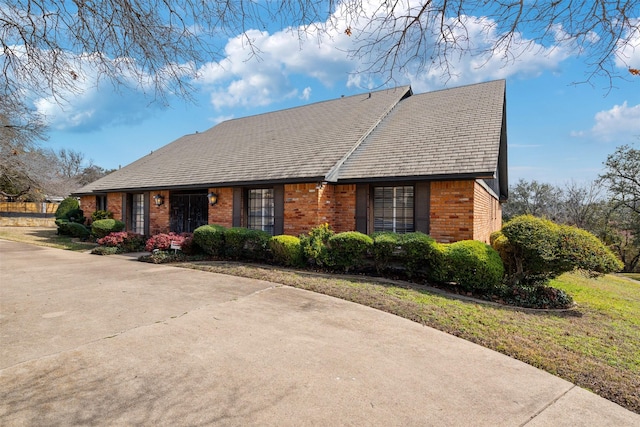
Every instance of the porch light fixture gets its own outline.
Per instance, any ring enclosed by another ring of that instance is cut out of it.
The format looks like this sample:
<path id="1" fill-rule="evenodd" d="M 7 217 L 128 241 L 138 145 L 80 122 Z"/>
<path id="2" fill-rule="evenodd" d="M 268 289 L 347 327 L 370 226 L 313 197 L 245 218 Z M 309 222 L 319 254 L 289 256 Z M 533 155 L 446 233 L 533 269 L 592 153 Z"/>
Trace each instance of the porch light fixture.
<path id="1" fill-rule="evenodd" d="M 163 205 L 164 201 L 164 196 L 163 196 L 160 194 L 156 194 L 153 198 L 156 206 L 160 206 Z"/>
<path id="2" fill-rule="evenodd" d="M 217 194 L 213 192 L 209 192 L 207 195 L 208 200 L 210 205 L 213 206 L 217 204 L 218 200 L 218 196 Z"/>

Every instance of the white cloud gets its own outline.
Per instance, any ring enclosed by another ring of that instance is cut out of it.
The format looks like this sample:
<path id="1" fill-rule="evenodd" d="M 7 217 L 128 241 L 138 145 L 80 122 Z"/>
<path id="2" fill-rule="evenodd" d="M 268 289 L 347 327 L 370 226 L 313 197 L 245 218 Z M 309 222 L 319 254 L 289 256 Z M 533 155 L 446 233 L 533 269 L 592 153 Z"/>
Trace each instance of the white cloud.
<path id="1" fill-rule="evenodd" d="M 300 97 L 300 99 L 307 100 L 309 100 L 312 91 L 311 87 L 306 87 L 303 91 Z"/>
<path id="2" fill-rule="evenodd" d="M 640 69 L 640 31 L 638 27 L 640 24 L 640 18 L 631 20 L 631 25 L 635 27 L 635 31 L 627 31 L 622 40 L 618 42 L 615 54 L 615 63 L 618 67 L 625 68 L 633 68 Z"/>
<path id="3" fill-rule="evenodd" d="M 300 78 L 311 78 L 328 88 L 341 83 L 348 87 L 367 89 L 379 88 L 384 82 L 380 76 L 367 73 L 367 57 L 349 56 L 349 52 L 368 42 L 367 35 L 375 34 L 381 10 L 379 3 L 372 0 L 363 2 L 363 19 L 359 20 L 349 16 L 342 3 L 327 22 L 315 24 L 324 31 L 305 33 L 301 28 L 286 28 L 272 34 L 266 31 L 252 30 L 229 40 L 224 50 L 225 56 L 221 61 L 207 64 L 200 68 L 198 82 L 211 92 L 211 103 L 218 110 L 225 108 L 263 106 L 297 96 L 308 101 L 310 93 L 305 94 L 292 83 Z M 486 17 L 463 16 L 459 19 L 447 18 L 452 37 L 466 41 L 476 54 L 459 51 L 451 52 L 447 58 L 449 62 L 448 74 L 443 67 L 434 66 L 426 71 L 410 66 L 401 74 L 396 74 L 397 81 L 388 84 L 411 84 L 417 93 L 449 85 L 459 85 L 515 76 L 534 77 L 545 71 L 558 69 L 560 63 L 569 57 L 573 51 L 570 42 L 561 42 L 562 29 L 556 26 L 553 30 L 558 36 L 555 45 L 543 46 L 516 34 L 507 52 L 505 47 L 496 48 L 491 55 L 486 52 L 501 37 L 496 31 L 496 22 Z M 437 34 L 426 45 L 435 46 Z M 351 37 L 343 33 L 346 27 L 351 29 Z M 416 7 L 418 2 L 409 0 L 410 7 Z M 424 55 L 433 54 L 429 48 L 425 48 Z"/>
<path id="4" fill-rule="evenodd" d="M 129 86 L 120 86 L 114 90 L 114 86 L 107 80 L 100 80 L 91 55 L 76 58 L 78 74 L 76 91 L 59 90 L 60 98 L 48 97 L 34 99 L 34 105 L 38 112 L 44 116 L 51 128 L 59 131 L 88 132 L 100 130 L 110 126 L 119 125 L 125 125 L 138 123 L 153 115 L 158 106 L 150 103 L 144 94 L 146 84 L 137 77 L 123 72 L 122 80 Z M 117 61 L 113 61 L 114 66 L 118 66 Z"/>
<path id="5" fill-rule="evenodd" d="M 595 124 L 591 130 L 592 134 L 600 140 L 608 142 L 624 142 L 640 135 L 640 104 L 633 106 L 628 106 L 626 101 L 621 105 L 616 105 L 608 110 L 598 112 L 595 116 Z"/>

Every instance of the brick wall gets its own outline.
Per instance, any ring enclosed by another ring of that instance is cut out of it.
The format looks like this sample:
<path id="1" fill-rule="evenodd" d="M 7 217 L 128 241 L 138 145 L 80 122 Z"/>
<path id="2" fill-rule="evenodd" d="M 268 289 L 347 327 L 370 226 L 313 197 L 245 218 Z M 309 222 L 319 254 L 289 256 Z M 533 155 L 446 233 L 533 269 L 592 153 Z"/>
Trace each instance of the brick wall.
<path id="1" fill-rule="evenodd" d="M 492 195 L 479 183 L 475 181 L 474 192 L 474 216 L 473 235 L 474 239 L 489 243 L 491 233 L 500 229 L 502 225 L 502 207 L 498 200 Z"/>
<path id="2" fill-rule="evenodd" d="M 315 183 L 308 183 L 304 184 L 286 184 L 284 187 L 284 234 L 292 235 L 296 236 L 307 231 L 325 221 L 320 220 L 320 216 L 318 207 L 321 200 L 325 202 L 327 201 L 318 190 Z M 326 208 L 322 210 L 323 215 L 328 214 L 331 210 Z"/>
<path id="3" fill-rule="evenodd" d="M 79 201 L 80 205 L 80 209 L 82 209 L 84 213 L 84 216 L 90 219 L 92 213 L 96 211 L 96 195 L 87 195 L 85 196 L 81 196 Z"/>
<path id="4" fill-rule="evenodd" d="M 123 193 L 107 193 L 107 210 L 111 211 L 113 215 L 113 218 L 121 221 L 125 221 L 123 214 L 123 210 L 122 201 Z"/>
<path id="5" fill-rule="evenodd" d="M 465 181 L 435 181 L 431 183 L 430 226 L 430 235 L 439 242 L 446 243 L 462 240 L 473 239 L 474 225 L 474 198 L 475 182 L 470 180 Z"/>
<path id="6" fill-rule="evenodd" d="M 170 207 L 169 191 L 155 191 L 149 194 L 149 231 L 150 235 L 153 235 L 161 233 L 168 233 L 170 228 Z M 164 203 L 160 206 L 155 206 L 154 196 L 160 194 L 164 199 Z"/>
<path id="7" fill-rule="evenodd" d="M 356 187 L 355 183 L 350 185 L 339 185 L 333 186 L 334 200 L 333 229 L 337 232 L 352 231 L 356 229 Z"/>
<path id="8" fill-rule="evenodd" d="M 228 188 L 212 188 L 208 189 L 208 192 L 213 192 L 218 195 L 218 200 L 217 204 L 213 206 L 209 205 L 208 212 L 208 223 L 220 225 L 226 227 L 231 227 L 233 218 L 233 188 L 226 187 Z"/>

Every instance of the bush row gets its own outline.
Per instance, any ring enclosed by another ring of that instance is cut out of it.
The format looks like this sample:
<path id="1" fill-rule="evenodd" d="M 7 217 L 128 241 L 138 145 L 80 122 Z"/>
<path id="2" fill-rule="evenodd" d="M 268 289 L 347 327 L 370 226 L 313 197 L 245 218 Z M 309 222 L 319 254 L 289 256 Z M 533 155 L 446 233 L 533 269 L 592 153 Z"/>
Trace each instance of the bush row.
<path id="1" fill-rule="evenodd" d="M 222 258 L 262 260 L 270 260 L 285 266 L 303 267 L 307 266 L 345 272 L 374 268 L 382 275 L 393 276 L 404 275 L 413 279 L 424 278 L 434 282 L 454 282 L 463 289 L 469 291 L 491 291 L 500 285 L 504 270 L 499 254 L 488 245 L 477 241 L 463 241 L 450 244 L 438 244 L 431 237 L 419 232 L 403 234 L 379 233 L 372 237 L 358 232 L 334 233 L 326 223 L 299 237 L 284 235 L 271 237 L 267 233 L 241 228 L 227 228 L 217 225 L 204 225 L 195 230 L 193 237 L 195 243 L 207 254 Z"/>

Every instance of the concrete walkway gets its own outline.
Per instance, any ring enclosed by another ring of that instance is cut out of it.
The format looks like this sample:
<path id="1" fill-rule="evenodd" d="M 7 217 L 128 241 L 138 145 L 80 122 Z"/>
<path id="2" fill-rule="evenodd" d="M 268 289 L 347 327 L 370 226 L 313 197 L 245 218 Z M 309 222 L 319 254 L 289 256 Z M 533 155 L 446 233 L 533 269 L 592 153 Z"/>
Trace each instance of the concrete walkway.
<path id="1" fill-rule="evenodd" d="M 640 416 L 563 380 L 515 360 L 463 340 L 386 313 L 330 297 L 267 282 L 144 263 L 121 257 L 105 257 L 0 241 L 0 426 L 137 425 L 195 426 L 204 425 L 262 425 L 499 426 L 577 426 L 640 426 Z"/>

